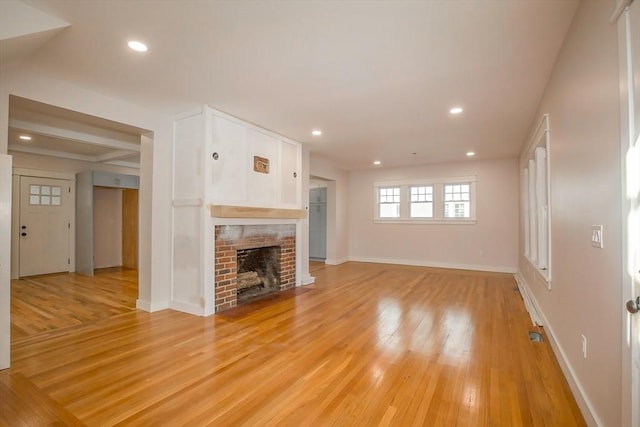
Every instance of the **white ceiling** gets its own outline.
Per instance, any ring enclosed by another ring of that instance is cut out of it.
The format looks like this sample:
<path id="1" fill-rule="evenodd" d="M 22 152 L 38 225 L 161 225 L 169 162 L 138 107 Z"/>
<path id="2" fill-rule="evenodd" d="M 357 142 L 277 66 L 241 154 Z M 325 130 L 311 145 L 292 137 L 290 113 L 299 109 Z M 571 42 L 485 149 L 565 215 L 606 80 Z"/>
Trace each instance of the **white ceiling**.
<path id="1" fill-rule="evenodd" d="M 466 151 L 473 150 L 480 159 L 516 157 L 529 128 L 556 57 L 577 6 L 577 0 L 296 1 L 113 0 L 104 1 L 28 0 L 27 4 L 71 25 L 54 33 L 47 42 L 20 59 L 48 74 L 173 114 L 197 105 L 206 104 L 309 145 L 311 149 L 348 169 L 371 168 L 373 160 L 382 160 L 382 167 L 464 160 Z M 126 48 L 126 41 L 136 38 L 150 45 L 147 54 L 134 53 Z M 451 116 L 447 111 L 456 104 L 466 109 L 461 115 Z M 22 38 L 27 51 L 28 35 L 10 38 L 13 48 Z M 324 132 L 319 138 L 310 134 L 316 127 Z M 13 62 L 0 56 L 0 66 Z"/>

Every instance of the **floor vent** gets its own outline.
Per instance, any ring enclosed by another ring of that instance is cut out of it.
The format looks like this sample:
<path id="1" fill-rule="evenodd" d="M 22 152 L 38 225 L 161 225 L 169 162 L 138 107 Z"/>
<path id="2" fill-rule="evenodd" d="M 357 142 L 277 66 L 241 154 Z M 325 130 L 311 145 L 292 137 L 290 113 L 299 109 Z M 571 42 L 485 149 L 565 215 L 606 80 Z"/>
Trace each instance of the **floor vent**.
<path id="1" fill-rule="evenodd" d="M 531 331 L 528 333 L 530 341 L 535 342 L 542 342 L 542 336 L 540 333 Z"/>

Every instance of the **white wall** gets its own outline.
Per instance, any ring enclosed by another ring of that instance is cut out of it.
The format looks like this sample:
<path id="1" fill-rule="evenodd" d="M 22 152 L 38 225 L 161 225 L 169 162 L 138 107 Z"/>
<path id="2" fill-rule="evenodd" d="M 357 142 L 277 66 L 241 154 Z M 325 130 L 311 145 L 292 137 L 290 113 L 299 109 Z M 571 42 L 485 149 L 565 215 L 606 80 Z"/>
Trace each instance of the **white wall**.
<path id="1" fill-rule="evenodd" d="M 534 127 L 543 113 L 550 113 L 551 228 L 552 236 L 552 289 L 548 291 L 544 283 L 521 254 L 519 268 L 542 315 L 546 330 L 554 339 L 556 352 L 589 425 L 621 426 L 621 300 L 621 179 L 618 102 L 617 27 L 608 22 L 616 3 L 612 0 L 602 1 L 583 1 L 580 5 L 556 63 L 536 117 L 532 123 Z M 591 225 L 604 225 L 604 249 L 591 247 Z M 587 337 L 587 359 L 582 356 L 581 334 Z"/>
<path id="2" fill-rule="evenodd" d="M 118 266 L 122 266 L 122 189 L 94 187 L 93 208 L 94 219 L 93 223 L 94 233 L 93 248 L 94 254 L 94 268 L 102 268 Z"/>
<path id="3" fill-rule="evenodd" d="M 297 239 L 297 246 L 296 251 L 300 253 L 297 257 L 296 271 L 300 272 L 300 277 L 296 279 L 297 285 L 306 285 L 314 283 L 315 278 L 311 276 L 309 266 L 309 195 L 310 181 L 309 177 L 310 163 L 310 153 L 307 146 L 302 145 L 301 162 L 301 178 L 302 182 L 301 189 L 301 205 L 307 212 L 306 216 L 298 225 L 296 233 L 301 232 Z"/>
<path id="4" fill-rule="evenodd" d="M 349 173 L 338 168 L 327 160 L 311 153 L 310 160 L 310 175 L 327 180 L 327 237 L 326 264 L 339 264 L 348 261 L 349 255 Z M 308 187 L 306 191 L 308 194 Z"/>
<path id="5" fill-rule="evenodd" d="M 518 231 L 518 171 L 516 158 L 486 161 L 472 160 L 455 163 L 384 169 L 374 169 L 350 173 L 350 217 L 349 221 L 350 259 L 365 261 L 397 263 L 493 271 L 515 272 L 517 268 Z M 373 222 L 374 208 L 374 182 L 429 178 L 449 178 L 476 175 L 476 224 L 382 224 Z"/>

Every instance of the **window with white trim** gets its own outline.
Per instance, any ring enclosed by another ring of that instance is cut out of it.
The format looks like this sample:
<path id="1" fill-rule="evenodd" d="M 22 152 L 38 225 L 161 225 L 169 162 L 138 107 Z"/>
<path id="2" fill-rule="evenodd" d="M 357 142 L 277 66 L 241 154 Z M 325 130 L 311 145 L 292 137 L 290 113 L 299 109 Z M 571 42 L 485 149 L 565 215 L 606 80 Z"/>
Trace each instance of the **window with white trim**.
<path id="1" fill-rule="evenodd" d="M 547 288 L 551 288 L 551 264 L 550 210 L 549 155 L 549 118 L 546 113 L 529 143 L 528 149 L 521 159 L 522 171 L 522 194 L 524 245 L 524 255 L 529 261 L 547 281 Z"/>
<path id="2" fill-rule="evenodd" d="M 471 203 L 470 198 L 470 184 L 466 183 L 461 184 L 444 184 L 444 218 L 470 218 L 470 207 Z"/>
<path id="3" fill-rule="evenodd" d="M 381 218 L 400 218 L 400 187 L 385 187 L 379 188 L 378 197 L 378 204 L 379 208 L 378 215 Z"/>
<path id="4" fill-rule="evenodd" d="M 449 224 L 453 223 L 466 224 L 475 224 L 475 196 L 476 178 L 473 176 L 461 177 L 383 182 L 374 183 L 374 221 L 382 223 L 418 223 Z"/>
<path id="5" fill-rule="evenodd" d="M 420 186 L 410 186 L 410 218 L 433 218 L 433 185 L 422 185 Z"/>

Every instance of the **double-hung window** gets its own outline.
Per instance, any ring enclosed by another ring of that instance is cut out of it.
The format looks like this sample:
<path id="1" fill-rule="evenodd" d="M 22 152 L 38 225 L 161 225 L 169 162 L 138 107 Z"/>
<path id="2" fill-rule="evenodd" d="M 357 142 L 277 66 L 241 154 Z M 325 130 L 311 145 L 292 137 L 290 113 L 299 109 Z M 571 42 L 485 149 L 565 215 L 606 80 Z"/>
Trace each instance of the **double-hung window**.
<path id="1" fill-rule="evenodd" d="M 422 185 L 420 186 L 410 186 L 410 218 L 433 218 L 433 185 Z"/>
<path id="2" fill-rule="evenodd" d="M 459 184 L 444 184 L 444 218 L 469 218 L 471 214 L 470 183 L 461 183 Z"/>
<path id="3" fill-rule="evenodd" d="M 374 183 L 374 221 L 382 223 L 396 223 L 471 224 L 475 223 L 475 192 L 476 178 L 473 176 L 438 179 L 425 179 Z"/>
<path id="4" fill-rule="evenodd" d="M 396 186 L 397 187 L 382 187 L 378 189 L 378 216 L 381 218 L 400 218 L 400 187 Z"/>

